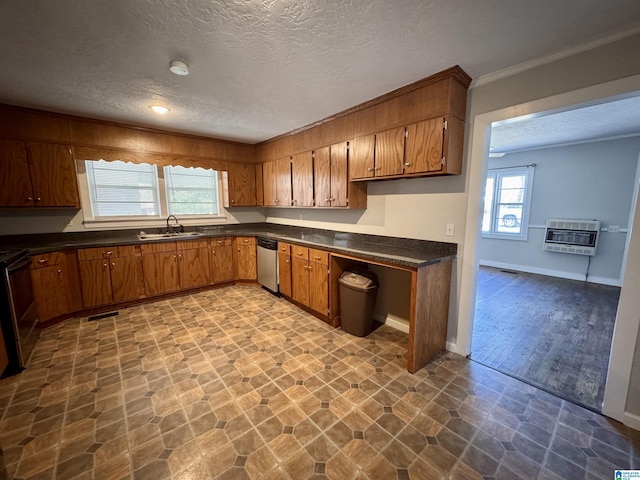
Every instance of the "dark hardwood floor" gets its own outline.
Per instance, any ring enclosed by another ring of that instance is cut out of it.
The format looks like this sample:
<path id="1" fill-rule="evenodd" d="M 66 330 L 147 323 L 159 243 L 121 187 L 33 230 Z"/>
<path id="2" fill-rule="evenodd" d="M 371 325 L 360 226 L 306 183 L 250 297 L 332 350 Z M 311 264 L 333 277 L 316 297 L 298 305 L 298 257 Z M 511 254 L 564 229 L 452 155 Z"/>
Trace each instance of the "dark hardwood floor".
<path id="1" fill-rule="evenodd" d="M 620 288 L 518 272 L 510 272 L 488 267 L 480 267 L 479 273 L 471 359 L 555 394 L 568 400 L 601 412 L 613 330 L 620 292 Z"/>

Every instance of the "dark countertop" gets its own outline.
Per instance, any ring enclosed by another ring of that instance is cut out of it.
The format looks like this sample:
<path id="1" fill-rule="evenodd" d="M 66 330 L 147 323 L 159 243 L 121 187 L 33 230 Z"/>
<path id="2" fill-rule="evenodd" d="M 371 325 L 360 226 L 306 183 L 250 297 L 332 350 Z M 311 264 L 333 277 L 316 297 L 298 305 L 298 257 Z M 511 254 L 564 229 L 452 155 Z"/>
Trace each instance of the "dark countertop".
<path id="1" fill-rule="evenodd" d="M 353 256 L 372 261 L 413 268 L 417 268 L 454 257 L 457 252 L 457 244 L 451 243 L 363 234 L 263 223 L 251 223 L 199 228 L 203 232 L 198 236 L 152 240 L 138 240 L 138 230 L 121 230 L 63 233 L 0 236 L 0 249 L 4 250 L 26 248 L 33 254 L 49 253 L 56 250 L 120 245 L 219 237 L 224 236 L 264 236 L 286 242 Z M 196 231 L 193 227 L 187 231 Z"/>

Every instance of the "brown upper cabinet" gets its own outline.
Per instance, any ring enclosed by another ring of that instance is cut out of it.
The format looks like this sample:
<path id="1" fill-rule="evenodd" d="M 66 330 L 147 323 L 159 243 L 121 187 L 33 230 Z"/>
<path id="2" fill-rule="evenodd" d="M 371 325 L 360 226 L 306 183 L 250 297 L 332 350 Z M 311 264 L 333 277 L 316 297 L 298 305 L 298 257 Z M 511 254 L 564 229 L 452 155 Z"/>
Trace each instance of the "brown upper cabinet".
<path id="1" fill-rule="evenodd" d="M 349 149 L 347 141 L 329 146 L 314 150 L 314 185 L 316 206 L 323 207 L 340 207 L 363 208 L 366 204 L 366 191 L 361 188 L 350 183 L 348 177 L 348 161 Z"/>
<path id="2" fill-rule="evenodd" d="M 228 163 L 228 170 L 229 206 L 233 207 L 248 206 L 253 206 L 257 205 L 256 194 L 256 167 L 252 164 Z"/>
<path id="3" fill-rule="evenodd" d="M 79 199 L 75 167 L 70 147 L 65 145 L 7 140 L 0 140 L 0 206 L 11 207 L 70 207 L 79 208 Z"/>
<path id="4" fill-rule="evenodd" d="M 263 164 L 263 184 L 264 206 L 281 206 L 290 207 L 292 194 L 291 177 L 291 161 L 290 157 L 286 157 Z"/>
<path id="5" fill-rule="evenodd" d="M 292 156 L 291 163 L 292 195 L 292 205 L 298 207 L 308 207 L 313 206 L 313 153 L 309 151 L 301 153 Z"/>
<path id="6" fill-rule="evenodd" d="M 460 174 L 463 136 L 465 123 L 454 116 L 433 118 L 402 127 L 354 139 L 350 163 L 350 179 L 355 181 L 379 178 L 393 178 L 417 175 L 450 174 Z"/>

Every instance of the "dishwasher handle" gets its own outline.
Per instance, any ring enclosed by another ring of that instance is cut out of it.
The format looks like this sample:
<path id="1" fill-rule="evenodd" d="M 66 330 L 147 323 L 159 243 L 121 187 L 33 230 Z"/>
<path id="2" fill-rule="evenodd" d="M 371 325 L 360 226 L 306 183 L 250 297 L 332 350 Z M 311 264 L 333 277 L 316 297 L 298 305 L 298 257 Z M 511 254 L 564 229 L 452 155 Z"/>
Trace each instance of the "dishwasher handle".
<path id="1" fill-rule="evenodd" d="M 257 242 L 259 247 L 261 247 L 270 250 L 277 250 L 277 241 L 273 239 L 258 237 Z"/>

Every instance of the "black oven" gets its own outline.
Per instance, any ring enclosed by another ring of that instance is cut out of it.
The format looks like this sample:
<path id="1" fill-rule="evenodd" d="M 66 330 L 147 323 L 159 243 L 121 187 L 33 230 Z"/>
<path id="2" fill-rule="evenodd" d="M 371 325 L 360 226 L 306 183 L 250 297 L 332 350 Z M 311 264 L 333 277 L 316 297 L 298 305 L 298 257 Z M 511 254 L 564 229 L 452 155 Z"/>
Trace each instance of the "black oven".
<path id="1" fill-rule="evenodd" d="M 39 337 L 38 316 L 37 308 L 34 296 L 29 268 L 30 262 L 30 257 L 27 250 L 10 252 L 0 252 L 0 267 L 2 274 L 2 288 L 0 288 L 0 322 L 8 356 L 9 363 L 4 372 L 6 376 L 20 371 L 24 368 Z"/>

